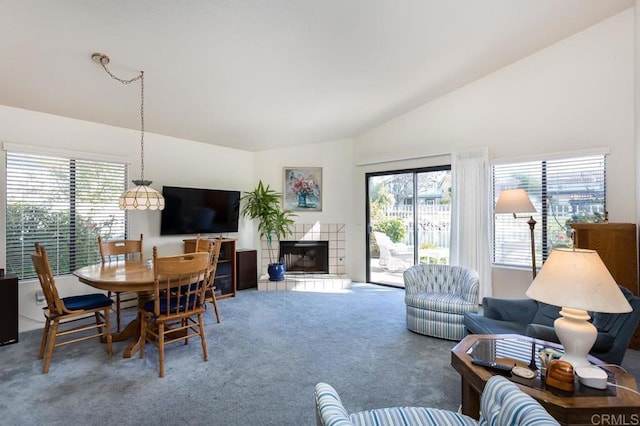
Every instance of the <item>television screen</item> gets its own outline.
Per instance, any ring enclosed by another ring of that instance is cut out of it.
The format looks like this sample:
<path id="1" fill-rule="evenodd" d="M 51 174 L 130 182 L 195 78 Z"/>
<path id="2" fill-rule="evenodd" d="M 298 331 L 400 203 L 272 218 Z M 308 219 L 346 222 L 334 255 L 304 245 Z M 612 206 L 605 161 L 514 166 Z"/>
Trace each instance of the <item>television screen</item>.
<path id="1" fill-rule="evenodd" d="M 238 231 L 240 197 L 240 191 L 236 191 L 163 186 L 163 195 L 165 199 L 165 208 L 161 213 L 161 235 L 169 235 L 207 233 L 222 233 Z"/>

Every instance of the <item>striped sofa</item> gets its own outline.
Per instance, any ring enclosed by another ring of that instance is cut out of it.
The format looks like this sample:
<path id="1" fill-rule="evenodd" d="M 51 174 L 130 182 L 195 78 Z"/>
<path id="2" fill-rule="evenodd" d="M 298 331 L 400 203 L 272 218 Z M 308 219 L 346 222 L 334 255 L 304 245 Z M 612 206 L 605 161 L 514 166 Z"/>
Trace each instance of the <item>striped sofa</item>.
<path id="1" fill-rule="evenodd" d="M 348 414 L 334 388 L 326 383 L 318 383 L 315 388 L 316 416 L 318 426 L 415 426 L 432 425 L 436 426 L 453 425 L 527 425 L 534 426 L 555 425 L 559 424 L 539 403 L 523 392 L 514 384 L 504 377 L 500 376 L 493 376 L 487 382 L 481 398 L 481 416 L 479 422 L 467 416 L 450 411 L 433 408 L 409 407 L 398 407 L 368 410 L 352 414 Z"/>
<path id="2" fill-rule="evenodd" d="M 425 335 L 451 340 L 461 340 L 466 334 L 464 323 L 464 314 L 468 312 L 477 312 L 479 302 L 478 297 L 479 277 L 475 270 L 460 266 L 422 263 L 410 267 L 404 271 L 405 297 L 407 329 Z"/>

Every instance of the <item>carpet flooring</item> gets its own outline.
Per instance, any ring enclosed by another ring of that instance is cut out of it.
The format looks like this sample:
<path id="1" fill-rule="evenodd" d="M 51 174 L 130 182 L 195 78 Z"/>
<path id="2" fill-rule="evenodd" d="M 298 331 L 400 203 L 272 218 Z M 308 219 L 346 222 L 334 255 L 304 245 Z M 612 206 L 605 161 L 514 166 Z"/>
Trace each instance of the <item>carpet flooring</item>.
<path id="1" fill-rule="evenodd" d="M 122 355 L 126 342 L 114 343 L 115 356 L 109 357 L 105 346 L 93 340 L 55 349 L 49 374 L 41 375 L 42 361 L 37 359 L 41 330 L 21 334 L 19 343 L 0 348 L 0 382 L 3 388 L 0 403 L 0 424 L 15 425 L 266 425 L 315 425 L 313 390 L 317 382 L 324 381 L 337 388 L 348 411 L 403 405 L 428 406 L 456 410 L 460 403 L 459 376 L 450 366 L 450 350 L 457 343 L 414 334 L 405 328 L 404 290 L 354 282 L 352 290 L 342 293 L 265 292 L 244 289 L 237 297 L 219 301 L 222 323 L 216 324 L 212 309 L 205 314 L 209 362 L 203 362 L 200 342 L 193 339 L 187 347 L 178 343 L 167 348 L 165 366 L 166 378 L 158 379 L 158 357 L 155 347 L 148 345 L 145 358 L 124 359 Z M 633 354 L 629 362 L 638 366 L 639 355 Z"/>

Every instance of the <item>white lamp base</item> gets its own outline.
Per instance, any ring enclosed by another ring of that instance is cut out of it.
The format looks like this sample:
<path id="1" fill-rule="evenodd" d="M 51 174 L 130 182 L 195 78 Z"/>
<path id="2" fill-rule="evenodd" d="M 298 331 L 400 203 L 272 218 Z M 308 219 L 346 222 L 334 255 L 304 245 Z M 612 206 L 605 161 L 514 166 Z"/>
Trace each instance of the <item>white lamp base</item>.
<path id="1" fill-rule="evenodd" d="M 591 318 L 585 310 L 563 307 L 560 312 L 561 317 L 555 320 L 554 324 L 554 328 L 559 339 L 564 348 L 565 353 L 560 359 L 569 363 L 575 368 L 584 367 L 592 365 L 587 358 L 588 354 L 596 340 L 597 336 L 597 329 L 588 320 Z"/>

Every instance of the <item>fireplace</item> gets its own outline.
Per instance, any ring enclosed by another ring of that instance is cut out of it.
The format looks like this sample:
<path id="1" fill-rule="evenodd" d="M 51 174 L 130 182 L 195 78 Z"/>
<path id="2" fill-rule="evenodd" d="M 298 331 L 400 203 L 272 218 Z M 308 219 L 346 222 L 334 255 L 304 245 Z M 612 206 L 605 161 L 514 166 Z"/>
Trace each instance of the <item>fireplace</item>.
<path id="1" fill-rule="evenodd" d="M 297 272 L 304 273 L 329 273 L 329 241 L 312 241 L 304 240 L 302 241 L 280 241 L 279 249 L 280 259 L 284 261 L 287 273 L 293 273 Z"/>

